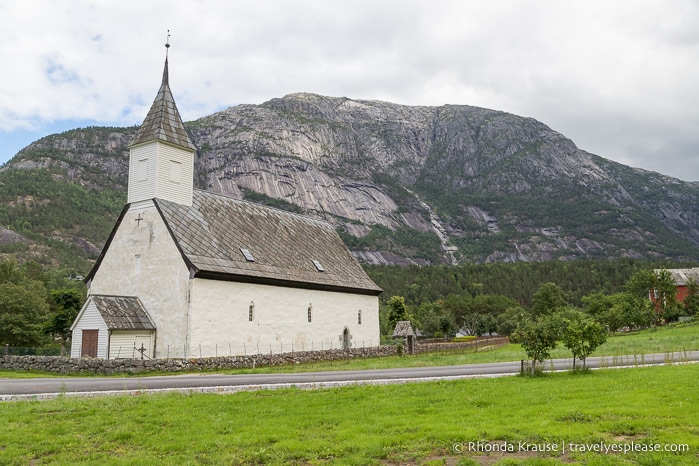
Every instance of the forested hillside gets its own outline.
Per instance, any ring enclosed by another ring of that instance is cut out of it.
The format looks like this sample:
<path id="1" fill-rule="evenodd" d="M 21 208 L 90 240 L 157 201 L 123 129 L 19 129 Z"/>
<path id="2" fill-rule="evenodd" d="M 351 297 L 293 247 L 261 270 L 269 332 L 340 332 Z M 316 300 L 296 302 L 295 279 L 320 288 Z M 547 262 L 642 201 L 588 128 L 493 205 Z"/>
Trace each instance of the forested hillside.
<path id="1" fill-rule="evenodd" d="M 690 298 L 679 304 L 675 298 L 675 286 L 666 271 L 656 275 L 652 270 L 677 267 L 688 267 L 693 264 L 679 264 L 662 261 L 653 262 L 624 259 L 615 261 L 590 261 L 530 263 L 419 267 L 368 266 L 367 273 L 385 291 L 381 297 L 381 330 L 384 335 L 390 334 L 398 312 L 399 320 L 409 319 L 427 336 L 448 336 L 461 329 L 474 335 L 493 332 L 508 335 L 530 319 L 536 320 L 544 301 L 545 314 L 574 315 L 578 318 L 592 318 L 611 333 L 622 328 L 633 329 L 675 321 L 681 316 L 694 316 L 699 309 L 699 287 L 695 284 Z M 662 290 L 663 296 L 658 306 L 652 306 L 647 294 L 650 289 Z M 564 325 L 556 320 L 556 326 Z"/>
<path id="2" fill-rule="evenodd" d="M 532 297 L 542 283 L 552 282 L 558 285 L 569 297 L 571 305 L 582 306 L 582 297 L 594 293 L 610 294 L 622 291 L 626 282 L 638 271 L 662 268 L 690 267 L 698 263 L 686 263 L 680 264 L 667 261 L 644 261 L 629 259 L 622 259 L 613 261 L 593 260 L 566 262 L 516 263 L 468 264 L 456 266 L 406 267 L 369 266 L 365 267 L 369 275 L 384 291 L 381 298 L 384 302 L 396 295 L 403 296 L 407 304 L 414 307 L 452 295 L 496 294 L 510 298 L 524 307 L 530 306 Z"/>

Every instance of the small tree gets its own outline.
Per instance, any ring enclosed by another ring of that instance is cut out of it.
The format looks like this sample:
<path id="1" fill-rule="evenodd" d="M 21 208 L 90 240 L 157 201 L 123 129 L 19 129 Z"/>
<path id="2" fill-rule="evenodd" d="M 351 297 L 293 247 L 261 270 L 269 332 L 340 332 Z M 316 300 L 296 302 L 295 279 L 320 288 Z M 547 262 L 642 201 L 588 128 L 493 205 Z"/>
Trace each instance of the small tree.
<path id="1" fill-rule="evenodd" d="M 528 357 L 532 361 L 531 366 L 531 375 L 535 376 L 535 367 L 537 362 L 542 363 L 550 357 L 550 353 L 556 346 L 559 335 L 557 328 L 557 319 L 552 316 L 548 316 L 537 321 L 528 318 L 522 322 L 515 334 L 515 340 L 521 344 L 525 351 Z"/>
<path id="2" fill-rule="evenodd" d="M 397 322 L 400 321 L 411 320 L 409 315 L 405 303 L 404 297 L 400 296 L 392 296 L 388 302 L 388 322 L 391 329 L 395 328 Z"/>
<path id="3" fill-rule="evenodd" d="M 576 367 L 576 358 L 583 361 L 583 367 L 585 367 L 587 357 L 595 351 L 595 349 L 606 342 L 606 332 L 600 323 L 582 313 L 576 310 L 569 310 L 563 319 L 561 339 L 565 347 L 569 349 L 573 355 L 573 371 Z"/>
<path id="4" fill-rule="evenodd" d="M 454 324 L 449 318 L 445 317 L 441 317 L 439 321 L 439 330 L 445 338 L 449 336 L 454 334 L 453 333 Z"/>

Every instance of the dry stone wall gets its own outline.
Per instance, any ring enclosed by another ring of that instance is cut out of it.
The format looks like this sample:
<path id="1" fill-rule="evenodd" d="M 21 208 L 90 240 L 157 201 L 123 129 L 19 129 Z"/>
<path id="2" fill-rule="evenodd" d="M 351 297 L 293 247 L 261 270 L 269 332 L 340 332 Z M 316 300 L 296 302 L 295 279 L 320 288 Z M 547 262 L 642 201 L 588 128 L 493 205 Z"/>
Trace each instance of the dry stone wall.
<path id="1" fill-rule="evenodd" d="M 260 354 L 244 356 L 179 359 L 111 359 L 71 358 L 56 356 L 18 356 L 8 355 L 0 356 L 0 369 L 41 371 L 62 374 L 87 373 L 105 375 L 124 373 L 133 374 L 152 372 L 210 371 L 224 369 L 241 369 L 289 364 L 296 364 L 395 355 L 398 348 L 392 344 L 373 347 L 355 348 L 347 350 L 338 349 L 319 351 L 294 352 L 277 354 Z M 507 343 L 508 339 L 502 337 L 455 343 L 450 342 L 417 344 L 417 353 L 463 349 L 471 348 L 475 350 L 484 349 L 493 349 Z"/>

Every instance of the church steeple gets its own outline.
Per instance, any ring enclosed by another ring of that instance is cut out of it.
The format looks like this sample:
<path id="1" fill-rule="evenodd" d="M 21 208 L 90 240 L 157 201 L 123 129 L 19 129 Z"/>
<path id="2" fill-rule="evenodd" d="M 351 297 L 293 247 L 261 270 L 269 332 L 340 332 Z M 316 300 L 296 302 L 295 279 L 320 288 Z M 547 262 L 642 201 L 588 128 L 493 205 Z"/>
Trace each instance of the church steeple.
<path id="1" fill-rule="evenodd" d="M 133 146 L 155 140 L 159 140 L 193 150 L 197 149 L 187 134 L 170 89 L 169 85 L 168 54 L 166 55 L 161 86 L 155 99 L 145 119 L 131 145 Z M 169 40 L 166 46 L 169 51 Z"/>
<path id="2" fill-rule="evenodd" d="M 193 182 L 193 161 L 196 148 L 186 131 L 169 86 L 168 52 L 166 56 L 161 86 L 147 115 L 130 146 L 130 161 L 128 199 L 129 203 L 156 198 L 168 199 L 182 204 L 191 205 Z M 165 50 L 169 52 L 169 31 Z"/>

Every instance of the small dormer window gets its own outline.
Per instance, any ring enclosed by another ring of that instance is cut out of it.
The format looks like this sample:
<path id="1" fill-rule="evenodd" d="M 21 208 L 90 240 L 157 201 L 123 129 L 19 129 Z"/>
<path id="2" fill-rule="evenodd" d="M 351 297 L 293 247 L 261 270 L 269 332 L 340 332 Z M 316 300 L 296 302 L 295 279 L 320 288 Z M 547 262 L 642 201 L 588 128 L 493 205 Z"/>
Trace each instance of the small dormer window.
<path id="1" fill-rule="evenodd" d="M 320 262 L 314 259 L 313 258 L 312 262 L 316 268 L 319 272 L 324 272 L 325 270 L 321 264 L 320 263 Z"/>
<path id="2" fill-rule="evenodd" d="M 248 249 L 244 248 L 239 248 L 241 252 L 245 258 L 248 262 L 255 262 L 255 260 L 252 254 Z"/>

